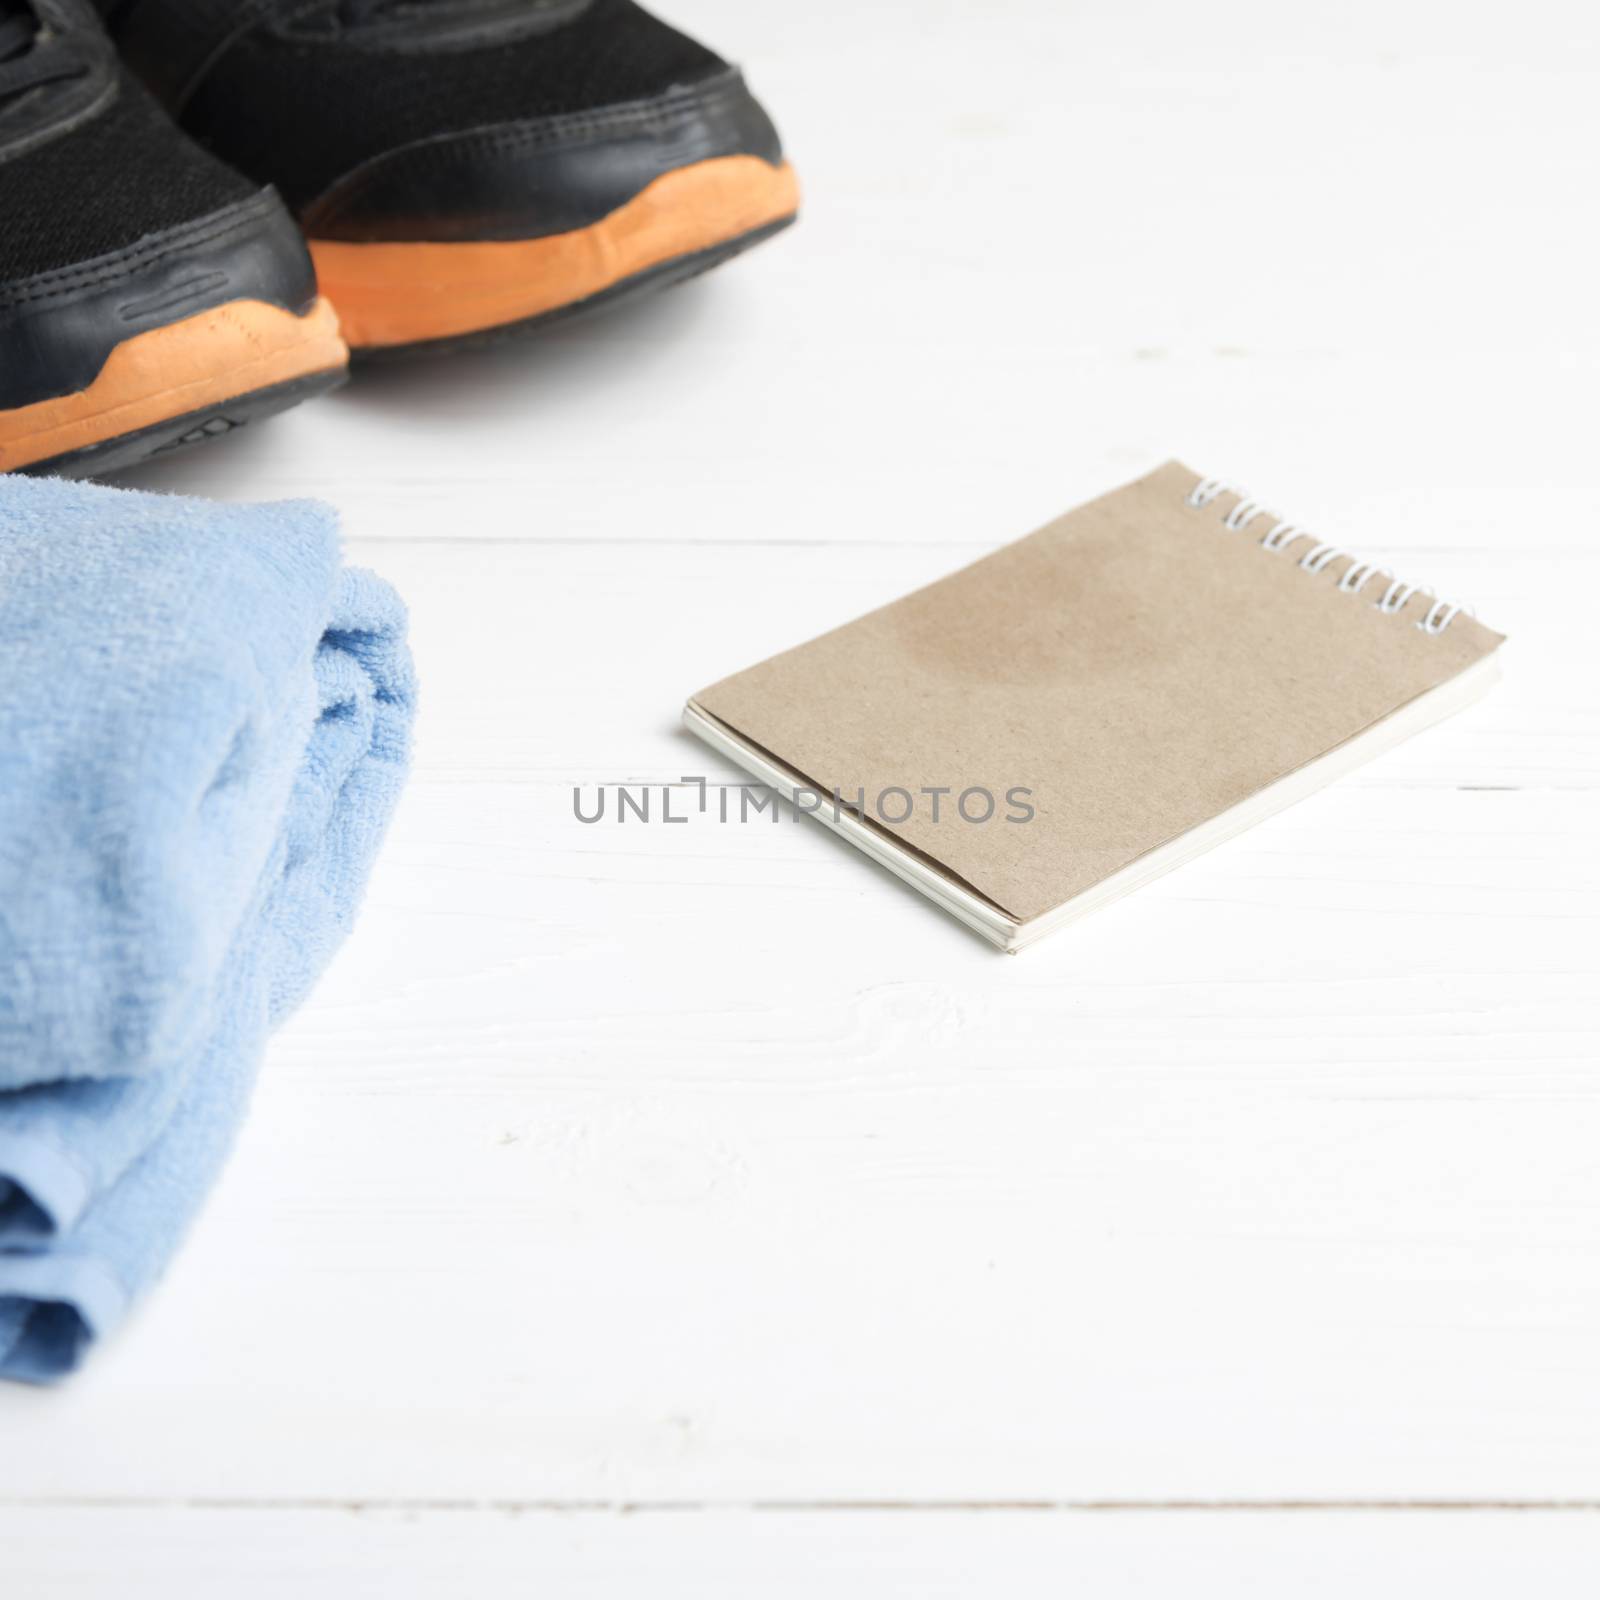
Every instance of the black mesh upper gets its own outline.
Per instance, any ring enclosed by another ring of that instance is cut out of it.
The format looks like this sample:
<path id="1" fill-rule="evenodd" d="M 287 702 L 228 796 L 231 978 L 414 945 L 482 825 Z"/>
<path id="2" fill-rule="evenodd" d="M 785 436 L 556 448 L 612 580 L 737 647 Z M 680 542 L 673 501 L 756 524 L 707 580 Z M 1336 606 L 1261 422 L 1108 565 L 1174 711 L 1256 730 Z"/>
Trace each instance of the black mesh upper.
<path id="1" fill-rule="evenodd" d="M 411 54 L 365 49 L 358 34 L 313 42 L 276 39 L 263 29 L 238 44 L 212 69 L 184 112 L 184 125 L 225 160 L 263 182 L 272 182 L 298 210 L 362 161 L 415 140 L 492 123 L 589 109 L 654 96 L 672 87 L 701 81 L 724 68 L 719 57 L 626 0 L 596 0 L 582 15 L 564 26 L 499 47 Z"/>
<path id="2" fill-rule="evenodd" d="M 183 135 L 125 73 L 116 97 L 102 113 L 18 155 L 0 161 L 0 283 L 33 276 L 124 248 L 146 236 L 192 220 L 252 195 L 260 187 L 226 168 Z"/>

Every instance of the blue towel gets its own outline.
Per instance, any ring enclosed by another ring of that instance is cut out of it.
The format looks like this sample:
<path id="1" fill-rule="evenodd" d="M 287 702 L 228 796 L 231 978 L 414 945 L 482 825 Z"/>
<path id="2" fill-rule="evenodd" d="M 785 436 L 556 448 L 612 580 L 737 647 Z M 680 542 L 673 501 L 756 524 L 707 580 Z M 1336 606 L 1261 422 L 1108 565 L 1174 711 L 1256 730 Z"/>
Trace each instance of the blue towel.
<path id="1" fill-rule="evenodd" d="M 0 479 L 0 1376 L 43 1382 L 71 1370 L 165 1266 L 223 1162 L 246 1107 L 267 1032 L 302 998 L 346 932 L 405 774 L 415 692 L 401 603 L 369 572 L 341 569 L 334 514 L 312 502 L 240 507 L 5 476 Z"/>

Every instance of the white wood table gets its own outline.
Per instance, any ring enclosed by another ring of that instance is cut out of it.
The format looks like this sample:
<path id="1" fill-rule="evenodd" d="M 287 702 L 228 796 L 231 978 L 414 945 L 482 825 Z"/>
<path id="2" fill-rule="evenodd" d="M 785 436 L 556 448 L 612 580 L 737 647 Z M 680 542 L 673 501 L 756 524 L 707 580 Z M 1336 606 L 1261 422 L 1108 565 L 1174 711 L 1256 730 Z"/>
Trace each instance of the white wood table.
<path id="1" fill-rule="evenodd" d="M 226 498 L 322 495 L 343 508 L 351 551 L 408 595 L 426 698 L 414 778 L 356 937 L 274 1048 L 238 1155 L 175 1270 L 129 1326 L 66 1388 L 0 1394 L 0 1594 L 7 1596 L 864 1595 L 1593 1594 L 1600 1578 L 1599 505 L 1596 154 L 1600 144 L 1600 27 L 1581 0 L 1130 3 L 678 0 L 672 15 L 743 61 L 780 119 L 809 189 L 803 226 L 745 261 L 654 302 L 501 352 L 362 374 L 345 394 L 136 480 Z M 1483 707 L 1021 958 L 1002 958 L 811 824 L 581 825 L 573 787 L 737 776 L 676 727 L 686 692 L 942 573 L 1171 455 L 1239 479 L 1317 530 L 1469 600 L 1511 638 L 1505 683 Z"/>

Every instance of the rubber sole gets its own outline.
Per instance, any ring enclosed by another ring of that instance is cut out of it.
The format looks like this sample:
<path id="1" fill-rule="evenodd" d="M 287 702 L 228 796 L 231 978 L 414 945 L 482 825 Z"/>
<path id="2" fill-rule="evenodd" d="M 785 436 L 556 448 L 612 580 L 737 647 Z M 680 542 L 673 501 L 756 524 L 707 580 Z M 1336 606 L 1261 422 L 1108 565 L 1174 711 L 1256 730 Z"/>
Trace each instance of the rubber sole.
<path id="1" fill-rule="evenodd" d="M 253 391 L 143 429 L 16 469 L 19 474 L 79 478 L 109 474 L 226 435 L 251 422 L 270 417 L 339 387 L 348 381 L 348 369 L 337 368 Z"/>
<path id="2" fill-rule="evenodd" d="M 736 239 L 641 272 L 587 298 L 530 317 L 477 332 L 401 345 L 354 348 L 351 353 L 353 365 L 363 370 L 441 355 L 490 348 L 532 336 L 550 327 L 643 298 L 699 276 L 788 228 L 796 218 L 789 217 L 752 231 Z"/>
<path id="3" fill-rule="evenodd" d="M 0 412 L 0 470 L 80 476 L 122 468 L 158 453 L 218 436 L 243 423 L 285 408 L 345 381 L 348 357 L 332 307 L 323 299 L 301 316 L 260 301 L 240 299 L 128 339 L 117 346 L 92 384 L 79 392 Z"/>
<path id="4" fill-rule="evenodd" d="M 469 336 L 537 325 L 545 320 L 697 274 L 779 230 L 797 216 L 800 191 L 793 170 L 752 155 L 710 159 L 665 174 L 628 202 L 591 226 L 539 239 L 465 242 L 355 243 L 311 239 L 310 246 L 322 291 L 337 309 L 346 340 L 354 351 L 450 349 Z"/>

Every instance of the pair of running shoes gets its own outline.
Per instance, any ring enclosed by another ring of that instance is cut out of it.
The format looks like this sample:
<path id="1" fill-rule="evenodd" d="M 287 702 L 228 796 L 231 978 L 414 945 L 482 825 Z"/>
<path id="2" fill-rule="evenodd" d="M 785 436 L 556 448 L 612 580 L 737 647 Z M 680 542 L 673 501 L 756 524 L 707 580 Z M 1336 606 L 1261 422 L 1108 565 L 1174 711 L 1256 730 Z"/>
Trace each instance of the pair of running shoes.
<path id="1" fill-rule="evenodd" d="M 0 0 L 0 469 L 80 476 L 115 470 L 282 410 L 343 382 L 349 361 L 480 343 L 695 275 L 792 223 L 799 192 L 771 121 L 733 66 L 628 0 Z"/>

